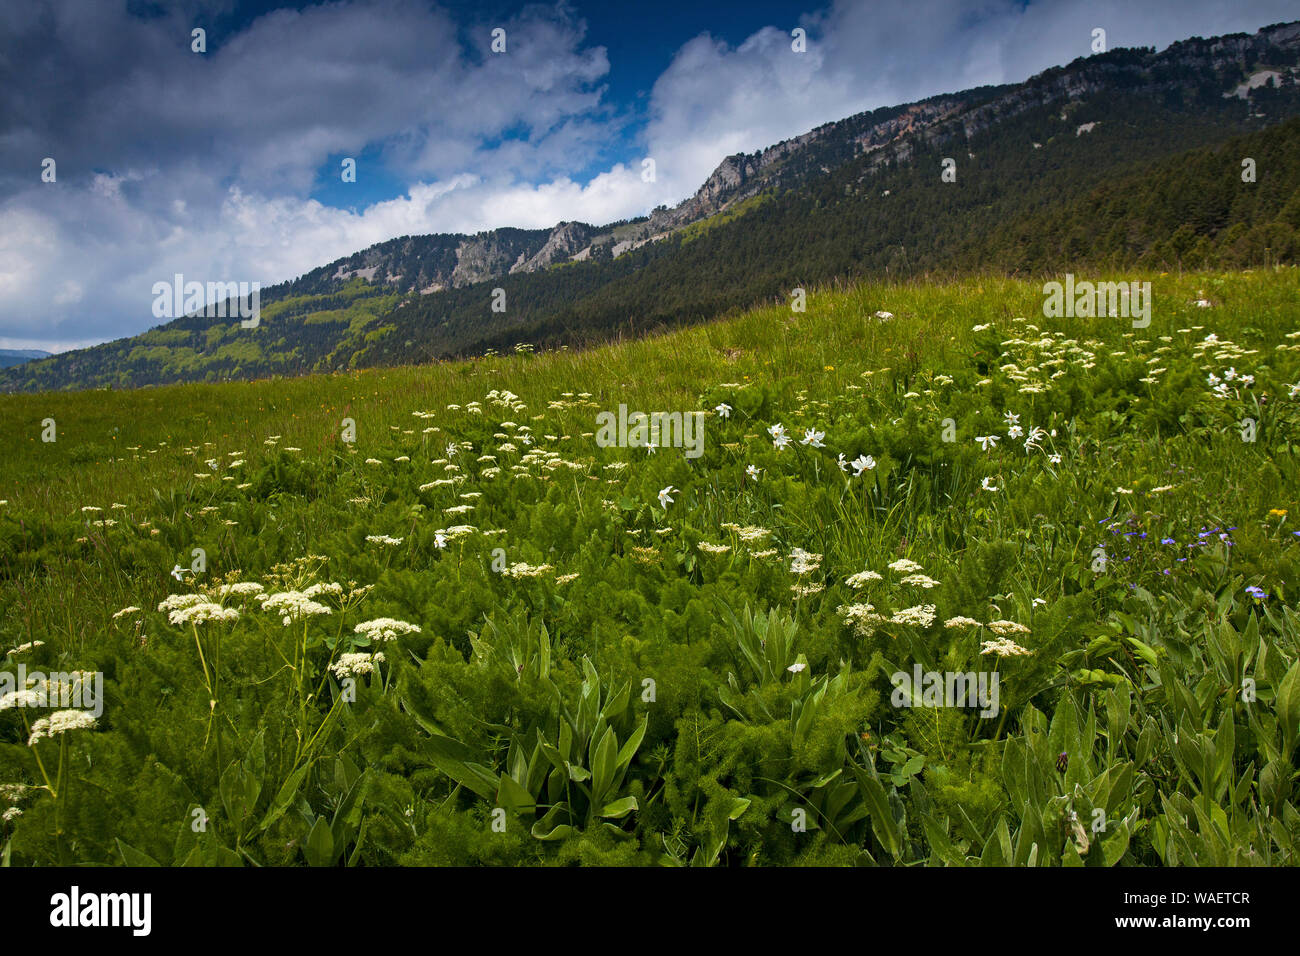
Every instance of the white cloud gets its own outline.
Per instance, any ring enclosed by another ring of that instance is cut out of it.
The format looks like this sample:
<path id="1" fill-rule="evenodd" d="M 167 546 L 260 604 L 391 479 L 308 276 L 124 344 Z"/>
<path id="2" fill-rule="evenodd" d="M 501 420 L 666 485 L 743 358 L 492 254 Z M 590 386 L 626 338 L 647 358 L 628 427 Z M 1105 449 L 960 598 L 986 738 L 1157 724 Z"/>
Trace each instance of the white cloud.
<path id="1" fill-rule="evenodd" d="M 639 156 L 607 155 L 631 121 L 601 99 L 609 61 L 565 8 L 531 7 L 507 22 L 508 55 L 489 53 L 489 25 L 459 21 L 416 0 L 356 0 L 268 14 L 202 57 L 188 49 L 189 20 L 178 13 L 143 21 L 98 0 L 0 6 L 0 57 L 24 86 L 0 91 L 0 154 L 57 157 L 60 182 L 41 184 L 32 168 L 0 165 L 0 343 L 78 344 L 139 332 L 151 325 L 152 283 L 173 275 L 273 284 L 393 236 L 514 226 L 541 229 L 572 218 L 596 224 L 633 216 L 689 196 L 727 154 L 752 151 L 862 110 L 983 84 L 1018 81 L 1048 66 L 1088 55 L 1092 27 L 1104 26 L 1110 46 L 1163 45 L 1187 35 L 1245 31 L 1295 15 L 1290 0 L 1189 0 L 1156 6 L 1117 0 L 971 0 L 911 0 L 904 5 L 839 1 L 787 25 L 762 28 L 734 48 L 707 35 L 686 40 L 652 90 L 638 141 L 656 162 L 657 182 L 642 182 Z M 404 195 L 351 211 L 306 198 L 328 157 L 357 154 L 378 147 L 386 171 L 411 184 Z M 796 24 L 808 29 L 808 52 L 794 53 L 789 30 Z M 584 183 L 573 177 L 603 162 L 605 170 Z"/>

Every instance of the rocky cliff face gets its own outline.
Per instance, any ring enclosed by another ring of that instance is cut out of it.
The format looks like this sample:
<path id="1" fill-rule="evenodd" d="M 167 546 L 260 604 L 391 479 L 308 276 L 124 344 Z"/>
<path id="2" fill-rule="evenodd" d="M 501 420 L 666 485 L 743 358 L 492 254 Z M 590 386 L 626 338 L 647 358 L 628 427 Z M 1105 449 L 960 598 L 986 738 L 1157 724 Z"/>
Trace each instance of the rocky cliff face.
<path id="1" fill-rule="evenodd" d="M 436 235 L 408 237 L 377 245 L 318 270 L 327 283 L 339 284 L 357 277 L 401 291 L 431 292 L 473 284 L 509 274 L 533 272 L 588 258 L 596 248 L 608 248 L 614 257 L 714 215 L 769 189 L 788 189 L 869 153 L 869 170 L 886 163 L 905 161 L 919 150 L 959 143 L 1029 110 L 1058 105 L 1067 114 L 1072 103 L 1108 89 L 1160 93 L 1186 89 L 1189 71 L 1215 87 L 1219 95 L 1251 99 L 1265 84 L 1250 80 L 1264 70 L 1276 71 L 1282 82 L 1296 82 L 1300 60 L 1300 22 L 1270 26 L 1256 33 L 1182 41 L 1161 52 L 1134 49 L 1080 60 L 1038 75 L 1021 84 L 984 88 L 848 117 L 753 153 L 727 156 L 693 195 L 671 208 L 658 208 L 644 221 L 618 230 L 565 221 L 548 230 L 499 229 L 475 235 Z"/>

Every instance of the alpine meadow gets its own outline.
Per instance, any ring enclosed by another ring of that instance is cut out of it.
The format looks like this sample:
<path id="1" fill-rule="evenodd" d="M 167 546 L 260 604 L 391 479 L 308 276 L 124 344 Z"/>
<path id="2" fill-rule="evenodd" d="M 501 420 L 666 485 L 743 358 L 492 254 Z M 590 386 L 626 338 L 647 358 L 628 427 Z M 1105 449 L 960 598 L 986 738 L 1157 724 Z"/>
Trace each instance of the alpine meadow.
<path id="1" fill-rule="evenodd" d="M 0 862 L 10 867 L 792 866 L 1157 868 L 1295 866 L 1300 853 L 1300 22 L 1270 23 L 1267 2 L 1249 31 L 1190 38 L 1178 4 L 1149 3 L 1162 33 L 1132 33 L 1070 1 L 1010 6 L 1083 13 L 1041 29 L 1073 33 L 1051 60 L 939 94 L 925 84 L 859 98 L 821 126 L 818 113 L 745 153 L 728 129 L 700 123 L 704 176 L 669 186 L 669 153 L 646 150 L 687 80 L 689 21 L 625 105 L 614 44 L 606 96 L 649 124 L 604 186 L 589 186 L 587 112 L 524 135 L 506 119 L 470 147 L 377 128 L 390 106 L 338 107 L 365 134 L 336 147 L 325 126 L 291 126 L 276 148 L 307 151 L 331 182 L 296 207 L 251 145 L 232 179 L 218 159 L 159 144 L 154 159 L 101 160 L 25 114 L 0 123 L 30 155 L 0 201 L 0 219 L 50 259 L 35 312 L 25 303 L 25 259 L 1 266 L 0 461 Z M 458 129 L 489 120 L 498 79 L 528 74 L 531 111 L 572 109 L 561 73 L 596 69 L 562 45 L 565 5 L 460 22 L 468 87 L 446 93 Z M 120 16 L 176 50 L 176 83 L 223 84 L 274 30 L 344 16 L 352 2 L 203 19 L 204 4 Z M 691 53 L 695 70 L 753 56 L 718 86 L 789 68 L 831 109 L 842 86 L 833 34 L 859 5 L 835 3 L 811 17 L 799 8 Z M 389 42 L 406 18 L 471 16 L 420 2 L 375 2 L 354 49 Z M 565 186 L 493 188 L 495 163 L 542 163 L 567 161 Z M 119 216 L 122 241 L 74 240 L 76 189 Z M 308 264 L 239 238 L 242 220 L 318 256 Z M 196 192 L 182 226 L 168 191 L 145 195 L 159 169 Z M 428 183 L 436 198 L 423 216 L 373 212 L 411 201 Z M 6 12 L 11 45 L 48 27 Z M 271 70 L 259 110 L 294 101 Z M 394 193 L 331 195 L 407 173 Z M 628 133 L 610 119 L 602 150 Z"/>

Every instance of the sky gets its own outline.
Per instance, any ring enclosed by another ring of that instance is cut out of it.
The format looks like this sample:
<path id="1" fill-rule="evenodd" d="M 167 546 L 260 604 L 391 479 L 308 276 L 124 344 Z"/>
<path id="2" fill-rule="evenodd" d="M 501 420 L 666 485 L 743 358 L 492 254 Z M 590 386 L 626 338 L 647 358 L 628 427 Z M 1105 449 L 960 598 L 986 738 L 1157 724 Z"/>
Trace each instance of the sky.
<path id="1" fill-rule="evenodd" d="M 344 0 L 286 5 L 236 0 L 5 0 L 0 3 L 0 347 L 66 351 L 155 327 L 153 284 L 181 274 L 187 280 L 275 284 L 386 239 L 412 234 L 548 227 L 568 219 L 600 224 L 641 215 L 689 197 L 726 155 L 764 147 L 857 112 L 982 85 L 1015 82 L 1090 53 L 1094 28 L 1105 29 L 1107 48 L 1168 45 L 1186 37 L 1241 32 L 1300 17 L 1300 0 L 757 0 L 519 3 L 496 0 Z M 355 182 L 343 181 L 343 163 L 355 159 Z M 793 50 L 795 29 L 804 30 L 806 49 Z M 652 182 L 642 175 L 646 158 L 655 160 Z M 196 29 L 204 30 L 204 51 L 194 51 Z M 506 49 L 491 49 L 498 29 Z"/>

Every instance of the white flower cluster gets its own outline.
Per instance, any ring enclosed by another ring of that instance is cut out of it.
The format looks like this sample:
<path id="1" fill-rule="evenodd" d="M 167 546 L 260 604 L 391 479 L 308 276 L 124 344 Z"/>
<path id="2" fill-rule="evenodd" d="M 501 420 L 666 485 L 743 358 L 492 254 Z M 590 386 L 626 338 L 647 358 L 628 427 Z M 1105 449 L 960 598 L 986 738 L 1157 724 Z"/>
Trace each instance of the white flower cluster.
<path id="1" fill-rule="evenodd" d="M 791 553 L 791 572 L 797 575 L 803 575 L 819 569 L 823 555 L 810 553 L 800 548 L 795 547 Z"/>
<path id="2" fill-rule="evenodd" d="M 375 619 L 357 624 L 354 628 L 354 633 L 365 636 L 376 643 L 384 643 L 395 639 L 401 635 L 421 632 L 420 627 L 410 623 L 385 617 Z"/>
<path id="3" fill-rule="evenodd" d="M 993 653 L 1000 657 L 1030 655 L 1031 651 L 1013 642 L 1007 638 L 999 638 L 995 640 L 983 642 L 981 646 L 981 654 Z"/>
<path id="4" fill-rule="evenodd" d="M 39 719 L 33 723 L 28 745 L 32 746 L 40 739 L 58 736 L 68 731 L 93 728 L 96 722 L 94 717 L 85 710 L 58 710 L 48 717 Z"/>
<path id="5" fill-rule="evenodd" d="M 919 605 L 897 611 L 891 617 L 891 623 L 922 627 L 928 627 L 934 622 L 936 615 L 936 609 L 934 605 Z"/>
<path id="6" fill-rule="evenodd" d="M 853 588 L 859 589 L 869 583 L 882 580 L 882 576 L 877 572 L 869 570 L 865 570 L 848 577 L 844 582 Z"/>
<path id="7" fill-rule="evenodd" d="M 837 608 L 837 614 L 841 616 L 845 623 L 852 626 L 856 635 L 860 637 L 869 637 L 873 635 L 877 624 L 883 623 L 886 619 L 875 611 L 872 604 L 861 604 L 843 605 Z"/>
<path id="8" fill-rule="evenodd" d="M 309 595 L 301 591 L 288 591 L 258 596 L 264 610 L 281 615 L 283 622 L 286 626 L 295 620 L 308 616 L 333 614 L 331 609 L 311 599 Z"/>
<path id="9" fill-rule="evenodd" d="M 517 562 L 504 570 L 502 573 L 506 576 L 515 579 L 527 577 L 532 578 L 538 577 L 547 572 L 554 570 L 553 566 L 546 564 L 534 566 L 528 564 L 524 562 Z"/>
<path id="10" fill-rule="evenodd" d="M 381 651 L 372 655 L 365 653 L 344 653 L 330 668 L 337 678 L 354 677 L 372 673 L 376 664 L 384 662 L 385 658 Z"/>

